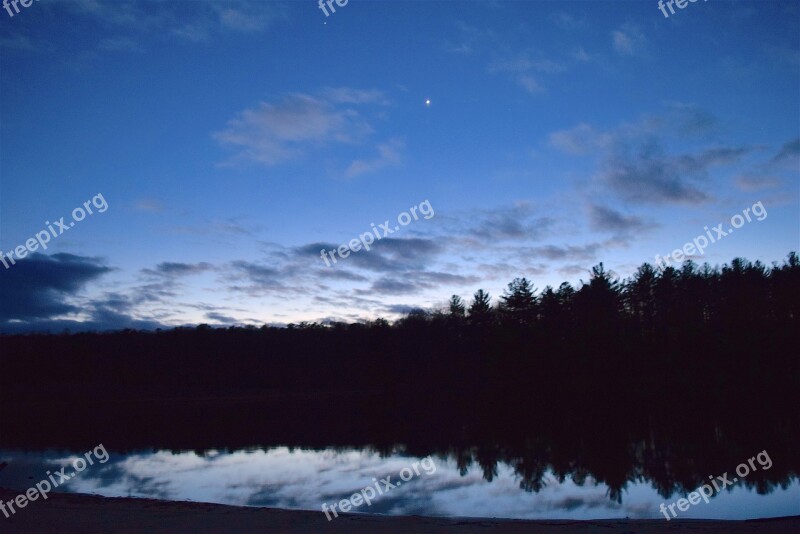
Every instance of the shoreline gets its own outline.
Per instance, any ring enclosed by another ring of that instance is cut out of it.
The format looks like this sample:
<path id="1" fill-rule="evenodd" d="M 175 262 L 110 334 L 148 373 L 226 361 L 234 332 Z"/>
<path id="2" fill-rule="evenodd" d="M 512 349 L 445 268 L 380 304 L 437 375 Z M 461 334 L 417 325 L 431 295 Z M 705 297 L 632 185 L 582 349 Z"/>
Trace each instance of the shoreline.
<path id="1" fill-rule="evenodd" d="M 239 506 L 183 501 L 165 501 L 141 498 L 117 497 L 67 493 L 53 493 L 44 501 L 37 501 L 7 518 L 0 514 L 0 529 L 4 532 L 140 532 L 145 530 L 151 533 L 181 531 L 204 532 L 253 532 L 266 530 L 272 532 L 317 532 L 324 528 L 326 532 L 391 532 L 420 533 L 456 529 L 460 532 L 494 532 L 511 533 L 534 532 L 590 532 L 602 528 L 604 532 L 657 532 L 673 530 L 743 532 L 800 532 L 800 516 L 749 520 L 677 519 L 668 522 L 662 519 L 546 520 L 526 520 L 483 518 L 452 518 L 409 516 L 389 516 L 365 514 L 342 514 L 337 519 L 327 521 L 323 512 Z M 18 491 L 0 488 L 0 500 L 7 501 L 18 495 Z"/>

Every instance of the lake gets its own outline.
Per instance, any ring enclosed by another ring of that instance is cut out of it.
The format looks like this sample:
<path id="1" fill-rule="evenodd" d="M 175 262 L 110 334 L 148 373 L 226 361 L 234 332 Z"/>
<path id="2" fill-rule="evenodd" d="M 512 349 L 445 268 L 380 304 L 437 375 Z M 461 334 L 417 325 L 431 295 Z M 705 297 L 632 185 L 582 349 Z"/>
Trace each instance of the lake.
<path id="1" fill-rule="evenodd" d="M 569 475 L 561 482 L 551 469 L 542 473 L 539 491 L 526 491 L 520 487 L 521 477 L 510 464 L 499 462 L 488 481 L 482 468 L 474 463 L 464 470 L 454 456 L 422 458 L 407 455 L 400 449 L 387 454 L 368 449 L 338 449 L 308 450 L 274 447 L 263 449 L 245 449 L 226 452 L 217 450 L 172 452 L 165 450 L 121 453 L 109 451 L 105 463 L 96 461 L 55 490 L 115 497 L 122 496 L 320 511 L 323 504 L 330 506 L 379 484 L 369 505 L 362 501 L 350 511 L 377 514 L 516 518 L 521 519 L 660 518 L 659 505 L 674 503 L 683 493 L 664 498 L 647 480 L 628 481 L 617 500 L 608 485 L 597 482 L 590 476 L 580 481 Z M 760 496 L 754 488 L 746 488 L 741 483 L 681 512 L 676 509 L 679 518 L 704 518 L 739 519 L 793 515 L 800 513 L 800 484 L 796 478 L 782 488 L 775 488 Z M 69 475 L 75 459 L 84 457 L 85 451 L 63 452 L 27 452 L 0 449 L 0 461 L 8 464 L 0 473 L 0 485 L 23 491 L 65 466 Z M 758 473 L 770 473 L 760 463 L 755 462 Z"/>

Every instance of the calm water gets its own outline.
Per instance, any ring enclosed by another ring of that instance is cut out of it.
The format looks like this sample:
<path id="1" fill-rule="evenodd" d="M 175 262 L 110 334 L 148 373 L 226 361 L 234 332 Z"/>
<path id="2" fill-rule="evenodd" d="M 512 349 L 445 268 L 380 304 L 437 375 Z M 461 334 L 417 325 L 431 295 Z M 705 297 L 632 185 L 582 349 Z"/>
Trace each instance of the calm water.
<path id="1" fill-rule="evenodd" d="M 488 481 L 478 465 L 472 465 L 463 473 L 454 458 L 433 457 L 417 466 L 419 474 L 413 473 L 412 464 L 421 460 L 398 451 L 385 456 L 373 451 L 349 449 L 304 450 L 276 447 L 228 452 L 208 451 L 204 453 L 159 451 L 121 454 L 109 449 L 109 458 L 103 465 L 96 462 L 56 490 L 110 496 L 145 497 L 166 500 L 186 500 L 227 504 L 313 510 L 320 510 L 323 503 L 333 504 L 389 476 L 389 482 L 402 484 L 377 496 L 369 507 L 364 503 L 352 511 L 377 514 L 522 518 L 658 518 L 660 503 L 670 504 L 684 495 L 674 494 L 667 500 L 647 481 L 626 482 L 619 501 L 609 495 L 609 488 L 588 477 L 579 485 L 570 476 L 560 483 L 549 470 L 542 478 L 542 487 L 537 493 L 520 490 L 520 479 L 511 466 L 499 462 L 492 482 Z M 739 484 L 712 497 L 707 505 L 703 501 L 680 513 L 679 517 L 739 519 L 800 514 L 800 483 L 793 479 L 785 489 L 779 487 L 764 496 Z M 46 478 L 47 471 L 56 472 L 63 466 L 71 473 L 73 460 L 84 453 L 44 452 L 36 453 L 0 449 L 0 461 L 8 464 L 0 473 L 0 486 L 23 490 Z M 400 472 L 409 467 L 403 474 L 407 481 L 401 482 Z"/>

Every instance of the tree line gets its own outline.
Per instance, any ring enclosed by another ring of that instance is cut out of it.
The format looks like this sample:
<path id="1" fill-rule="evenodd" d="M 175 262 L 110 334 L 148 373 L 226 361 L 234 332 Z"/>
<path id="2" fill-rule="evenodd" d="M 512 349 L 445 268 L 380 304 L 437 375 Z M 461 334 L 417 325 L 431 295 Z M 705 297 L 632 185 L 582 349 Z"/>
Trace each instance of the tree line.
<path id="1" fill-rule="evenodd" d="M 637 331 L 642 336 L 692 331 L 709 325 L 733 327 L 761 323 L 773 323 L 786 326 L 797 323 L 800 310 L 800 261 L 796 252 L 791 252 L 782 265 L 767 266 L 757 261 L 753 263 L 741 258 L 734 259 L 729 266 L 711 267 L 708 263 L 699 268 L 693 261 L 686 261 L 680 269 L 668 266 L 660 271 L 647 263 L 640 266 L 631 278 L 620 281 L 612 277 L 602 263 L 592 268 L 589 280 L 577 289 L 565 281 L 556 289 L 548 285 L 539 295 L 533 284 L 525 276 L 511 281 L 496 305 L 492 305 L 490 294 L 481 288 L 476 291 L 469 306 L 457 294 L 451 297 L 446 308 L 430 312 L 420 309 L 413 311 L 398 324 L 423 321 L 452 323 L 475 327 L 499 326 L 516 327 L 542 326 L 549 332 L 565 332 L 577 326 L 590 329 L 593 336 L 623 327 Z"/>

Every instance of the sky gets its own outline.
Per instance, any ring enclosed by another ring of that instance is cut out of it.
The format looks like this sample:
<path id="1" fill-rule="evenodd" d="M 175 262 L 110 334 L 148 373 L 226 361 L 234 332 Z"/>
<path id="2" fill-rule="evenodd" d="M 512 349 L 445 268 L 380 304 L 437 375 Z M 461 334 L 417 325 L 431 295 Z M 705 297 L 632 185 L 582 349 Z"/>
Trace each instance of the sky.
<path id="1" fill-rule="evenodd" d="M 489 291 L 495 303 L 512 278 L 524 276 L 539 290 L 567 281 L 578 287 L 600 261 L 620 280 L 678 249 L 698 264 L 720 265 L 740 256 L 772 265 L 800 248 L 800 2 L 702 0 L 661 12 L 656 1 L 350 1 L 322 10 L 315 1 L 216 1 L 44 0 L 0 10 L 0 252 L 0 332 L 172 327 L 204 323 L 218 325 L 393 319 L 414 308 L 437 309 L 454 293 L 469 301 L 478 287 Z"/>

